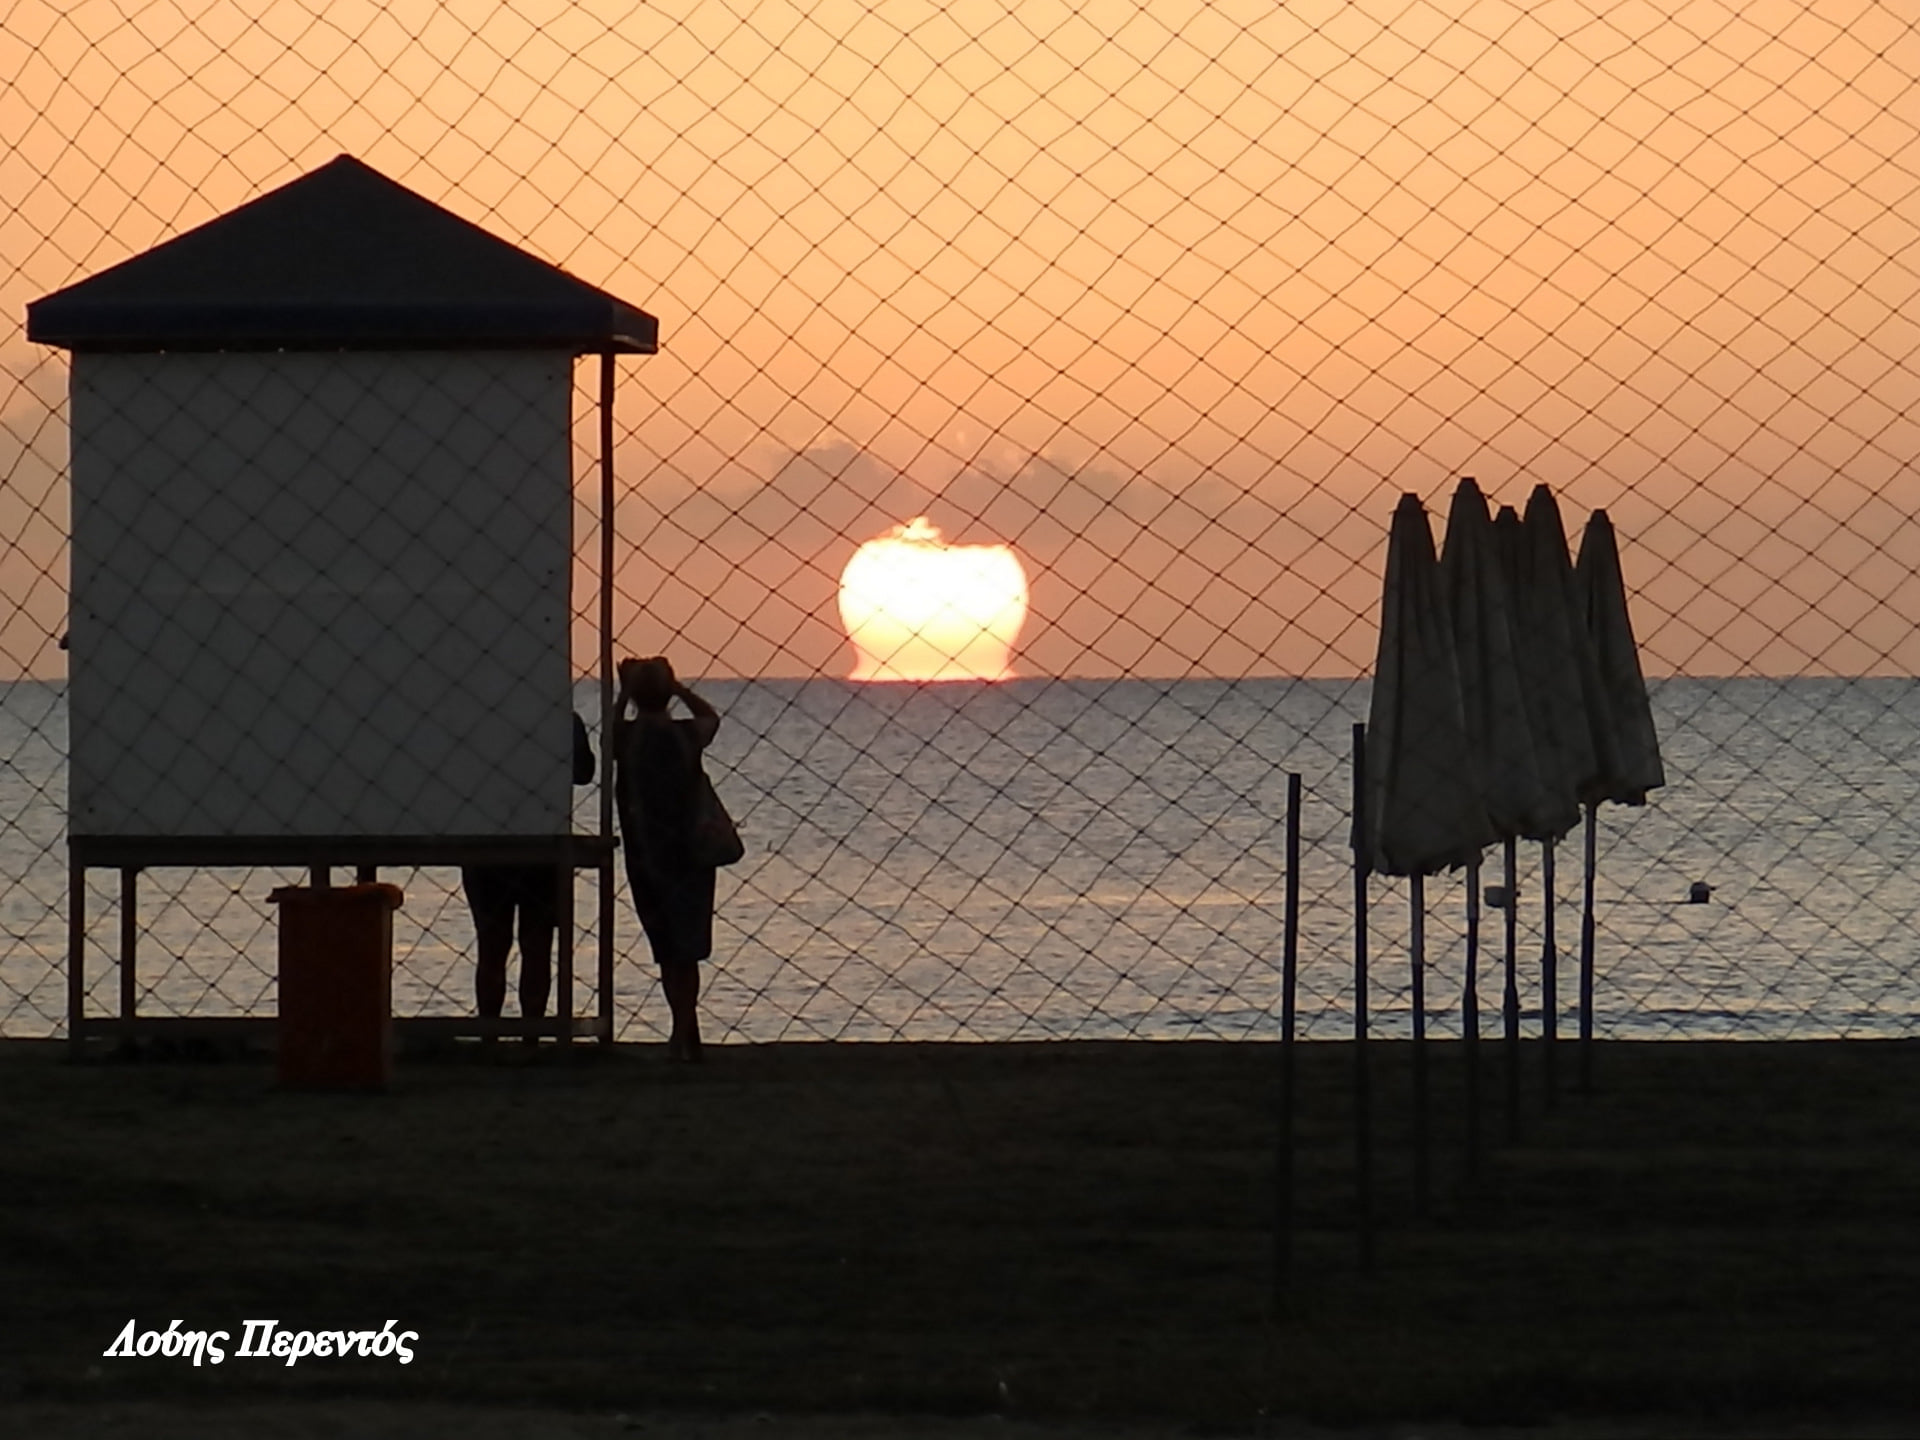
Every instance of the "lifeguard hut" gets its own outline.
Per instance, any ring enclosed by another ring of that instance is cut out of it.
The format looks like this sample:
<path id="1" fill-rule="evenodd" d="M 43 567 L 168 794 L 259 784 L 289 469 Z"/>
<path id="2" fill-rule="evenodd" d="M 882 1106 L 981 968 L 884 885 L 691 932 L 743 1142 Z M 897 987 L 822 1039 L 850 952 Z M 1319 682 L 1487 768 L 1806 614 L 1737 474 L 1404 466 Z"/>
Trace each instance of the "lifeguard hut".
<path id="1" fill-rule="evenodd" d="M 612 712 L 612 417 L 615 356 L 657 350 L 656 319 L 482 230 L 346 155 L 225 215 L 28 307 L 28 338 L 71 350 L 70 862 L 69 1037 L 139 1034 L 170 1019 L 137 1015 L 135 877 L 148 866 L 304 867 L 318 889 L 342 866 L 371 881 L 378 867 L 552 862 L 562 873 L 555 1016 L 495 1030 L 612 1038 L 613 829 L 610 778 L 602 762 L 599 834 L 573 833 L 570 634 L 575 566 L 574 361 L 599 355 L 599 652 L 602 722 Z M 121 873 L 120 1014 L 86 1015 L 86 871 L 105 867 Z M 599 870 L 599 1014 L 573 1015 L 572 878 L 578 867 Z M 457 1032 L 478 1022 L 446 1017 L 411 1024 Z"/>

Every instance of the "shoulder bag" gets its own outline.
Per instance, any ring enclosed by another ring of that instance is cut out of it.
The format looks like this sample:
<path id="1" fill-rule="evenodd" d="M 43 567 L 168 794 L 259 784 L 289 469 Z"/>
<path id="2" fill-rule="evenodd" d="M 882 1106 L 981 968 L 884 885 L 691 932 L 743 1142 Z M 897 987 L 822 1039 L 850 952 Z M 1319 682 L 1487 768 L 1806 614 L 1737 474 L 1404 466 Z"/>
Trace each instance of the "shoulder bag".
<path id="1" fill-rule="evenodd" d="M 698 768 L 690 837 L 690 854 L 696 866 L 716 868 L 735 864 L 744 857 L 745 848 L 736 826 L 702 766 Z"/>

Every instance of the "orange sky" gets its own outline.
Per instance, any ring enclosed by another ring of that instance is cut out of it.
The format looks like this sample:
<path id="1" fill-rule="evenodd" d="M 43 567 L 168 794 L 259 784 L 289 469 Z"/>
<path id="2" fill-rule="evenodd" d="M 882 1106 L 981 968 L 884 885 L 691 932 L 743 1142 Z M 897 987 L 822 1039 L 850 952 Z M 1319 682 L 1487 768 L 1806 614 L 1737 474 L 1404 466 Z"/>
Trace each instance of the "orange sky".
<path id="1" fill-rule="evenodd" d="M 954 538 L 1011 541 L 1033 578 L 1023 673 L 1354 673 L 1370 667 L 1385 523 L 1404 488 L 1442 508 L 1454 476 L 1471 472 L 1501 502 L 1548 481 L 1572 521 L 1605 504 L 1620 528 L 1650 670 L 1920 673 L 1920 471 L 1920 30 L 1889 4 L 1347 3 L 705 3 L 19 3 L 0 44 L 0 669 L 59 673 L 64 357 L 23 340 L 26 301 L 127 257 L 348 150 L 444 205 L 660 316 L 662 354 L 621 364 L 622 644 L 673 653 L 688 673 L 847 673 L 832 584 L 857 542 L 923 511 Z"/>

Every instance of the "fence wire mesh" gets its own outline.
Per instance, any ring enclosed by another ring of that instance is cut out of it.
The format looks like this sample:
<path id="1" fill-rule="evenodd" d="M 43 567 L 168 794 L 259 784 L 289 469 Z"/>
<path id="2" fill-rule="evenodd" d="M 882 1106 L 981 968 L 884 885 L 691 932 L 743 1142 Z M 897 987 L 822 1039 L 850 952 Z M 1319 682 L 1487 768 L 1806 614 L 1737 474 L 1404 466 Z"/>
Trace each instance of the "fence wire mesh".
<path id="1" fill-rule="evenodd" d="M 1350 726 L 1368 715 L 1389 519 L 1402 491 L 1439 508 L 1461 474 L 1513 506 L 1545 482 L 1571 518 L 1604 507 L 1617 527 L 1669 782 L 1645 806 L 1600 815 L 1598 1031 L 1615 1036 L 1895 1036 L 1920 1027 L 1913 808 L 1920 774 L 1920 134 L 1920 29 L 1899 6 L 1197 2 L 443 3 L 14 3 L 0 42 L 0 1035 L 62 1034 L 67 1023 L 68 839 L 92 806 L 140 834 L 535 833 L 566 829 L 565 706 L 584 716 L 600 757 L 599 596 L 608 584 L 618 654 L 664 654 L 725 717 L 707 763 L 750 848 L 721 878 L 706 1023 L 738 1039 L 1265 1036 L 1277 1011 L 1286 772 L 1306 777 L 1302 1031 L 1343 1035 L 1351 1024 Z M 618 361 L 612 516 L 599 513 L 595 377 L 527 355 L 79 354 L 27 340 L 26 306 L 226 213 L 347 153 L 494 235 L 660 317 L 660 353 Z M 272 1015 L 276 1002 L 272 892 L 301 867 L 151 866 L 134 899 L 141 1014 Z M 401 1015 L 472 1012 L 474 929 L 456 868 L 400 865 L 394 1005 Z M 1375 880 L 1371 1013 L 1386 1034 L 1410 1029 L 1406 907 Z M 87 1010 L 120 1005 L 121 878 L 86 872 Z M 1432 1032 L 1460 1029 L 1461 902 L 1450 881 L 1429 890 Z M 620 1036 L 657 1036 L 664 1010 L 622 885 L 614 1010 Z M 1540 856 L 1528 846 L 1519 878 L 1522 953 L 1541 952 Z M 1581 906 L 1578 864 L 1556 876 L 1563 951 Z M 917 658 L 893 647 L 943 614 L 964 625 Z M 596 943 L 589 883 L 573 921 L 579 951 Z M 598 792 L 576 793 L 573 828 L 594 832 Z M 355 742 L 324 765 L 302 745 Z"/>

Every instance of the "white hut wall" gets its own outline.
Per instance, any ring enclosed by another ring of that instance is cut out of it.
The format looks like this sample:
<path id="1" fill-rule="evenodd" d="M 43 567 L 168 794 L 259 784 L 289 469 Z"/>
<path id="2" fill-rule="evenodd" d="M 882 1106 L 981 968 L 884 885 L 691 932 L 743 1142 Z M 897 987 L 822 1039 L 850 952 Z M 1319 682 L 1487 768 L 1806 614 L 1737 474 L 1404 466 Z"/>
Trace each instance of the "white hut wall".
<path id="1" fill-rule="evenodd" d="M 569 829 L 570 361 L 550 353 L 76 354 L 73 370 L 72 831 L 99 836 L 556 835 Z"/>

